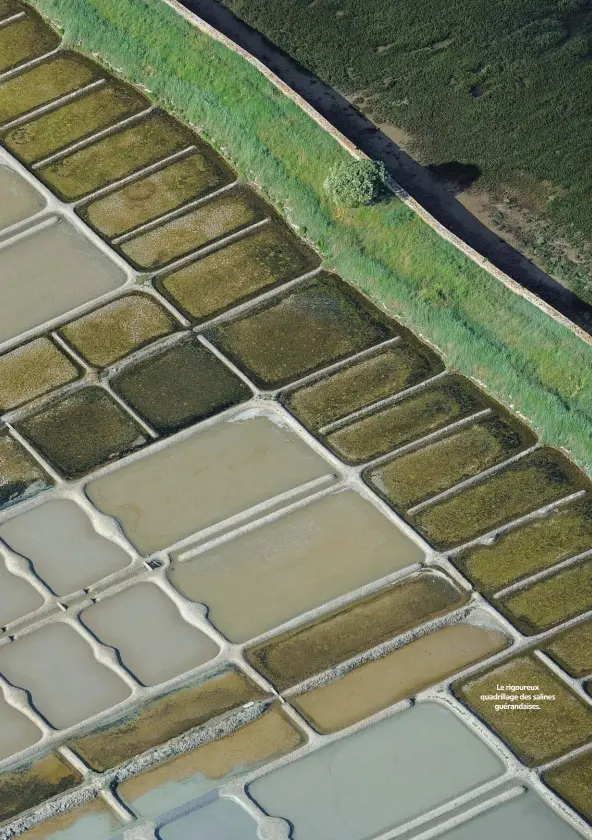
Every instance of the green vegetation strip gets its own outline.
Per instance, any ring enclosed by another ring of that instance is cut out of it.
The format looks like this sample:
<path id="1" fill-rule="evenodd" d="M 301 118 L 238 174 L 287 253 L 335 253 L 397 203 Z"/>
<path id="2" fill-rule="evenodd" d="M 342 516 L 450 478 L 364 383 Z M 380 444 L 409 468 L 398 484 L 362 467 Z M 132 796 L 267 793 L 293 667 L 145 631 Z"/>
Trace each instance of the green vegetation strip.
<path id="1" fill-rule="evenodd" d="M 341 210 L 327 204 L 321 187 L 330 167 L 349 156 L 336 141 L 244 59 L 199 30 L 161 0 L 86 0 L 83 6 L 76 0 L 36 0 L 36 7 L 65 30 L 65 39 L 87 53 L 96 52 L 129 81 L 149 88 L 152 97 L 194 125 L 230 160 L 242 176 L 258 182 L 263 193 L 289 216 L 322 251 L 328 265 L 441 350 L 448 364 L 481 381 L 492 394 L 530 419 L 546 441 L 569 448 L 578 464 L 592 472 L 592 452 L 589 446 L 592 430 L 592 347 L 501 284 L 438 235 L 394 196 L 369 208 Z"/>
<path id="2" fill-rule="evenodd" d="M 379 125 L 392 124 L 411 133 L 412 150 L 434 165 L 439 174 L 461 185 L 478 177 L 476 189 L 489 191 L 496 200 L 491 221 L 517 237 L 520 247 L 590 303 L 592 299 L 592 216 L 589 211 L 592 171 L 588 162 L 592 123 L 580 104 L 591 83 L 592 5 L 589 0 L 463 0 L 443 3 L 432 0 L 316 0 L 218 0 L 321 78 L 347 96 Z M 511 211 L 517 204 L 524 208 L 524 221 L 519 226 Z M 572 242 L 579 259 L 560 240 Z"/>

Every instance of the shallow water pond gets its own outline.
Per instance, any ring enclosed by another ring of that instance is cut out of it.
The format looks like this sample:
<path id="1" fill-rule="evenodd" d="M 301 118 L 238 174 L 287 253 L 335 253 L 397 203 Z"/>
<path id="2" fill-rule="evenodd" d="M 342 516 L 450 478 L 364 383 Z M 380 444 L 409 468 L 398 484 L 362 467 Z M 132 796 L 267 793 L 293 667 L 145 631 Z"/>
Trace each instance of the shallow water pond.
<path id="1" fill-rule="evenodd" d="M 182 617 L 176 605 L 157 585 L 146 582 L 136 584 L 110 597 L 100 599 L 93 605 L 83 610 L 81 620 L 99 639 L 117 650 L 124 665 L 145 685 L 155 685 L 203 664 L 219 654 L 219 647 L 211 638 L 185 621 Z"/>
<path id="2" fill-rule="evenodd" d="M 232 642 L 246 641 L 332 599 L 424 559 L 423 551 L 369 502 L 351 490 L 327 496 L 199 555 L 194 560 L 174 561 L 169 578 L 179 591 L 191 600 L 206 603 L 210 620 Z"/>
<path id="3" fill-rule="evenodd" d="M 46 205 L 45 199 L 41 195 L 24 177 L 7 166 L 0 164 L 0 230 L 18 223 L 40 212 Z"/>
<path id="4" fill-rule="evenodd" d="M 8 645 L 0 648 L 0 671 L 12 684 L 30 691 L 33 704 L 52 725 L 59 729 L 71 726 L 125 700 L 131 692 L 128 686 L 109 668 L 96 660 L 91 647 L 73 628 L 62 623 L 53 623 L 16 639 Z"/>
<path id="5" fill-rule="evenodd" d="M 333 475 L 331 466 L 292 431 L 279 423 L 274 416 L 262 413 L 216 424 L 145 456 L 89 483 L 85 490 L 92 502 L 102 511 L 117 518 L 128 537 L 140 552 L 147 554 L 165 547 L 276 496 L 320 477 Z"/>
<path id="6" fill-rule="evenodd" d="M 204 836 L 211 840 L 258 840 L 257 823 L 247 811 L 231 799 L 217 799 L 213 803 L 176 820 L 162 828 L 160 832 L 162 840 L 188 840 L 193 837 Z"/>
<path id="7" fill-rule="evenodd" d="M 260 778 L 249 785 L 249 794 L 268 814 L 289 820 L 293 827 L 293 840 L 365 840 L 393 829 L 503 774 L 504 766 L 490 748 L 453 713 L 439 704 L 423 703 L 311 753 Z"/>
<path id="8" fill-rule="evenodd" d="M 563 820 L 533 792 L 529 790 L 511 801 L 502 803 L 439 836 L 443 840 L 497 840 L 501 837 L 519 837 L 523 840 L 581 840 L 581 835 Z"/>
<path id="9" fill-rule="evenodd" d="M 55 218 L 51 223 L 0 249 L 0 294 L 2 298 L 2 307 L 0 311 L 0 342 L 8 340 L 61 316 L 76 308 L 120 287 L 127 280 L 124 271 L 63 219 Z"/>
<path id="10" fill-rule="evenodd" d="M 0 537 L 16 552 L 30 560 L 38 576 L 58 595 L 64 595 L 88 587 L 99 580 L 124 568 L 131 562 L 131 557 L 119 546 L 96 532 L 87 514 L 75 502 L 68 499 L 52 499 L 3 523 L 0 527 Z"/>
<path id="11" fill-rule="evenodd" d="M 3 627 L 21 617 L 40 608 L 44 603 L 44 599 L 29 581 L 9 571 L 6 565 L 0 548 L 0 626 Z"/>
<path id="12" fill-rule="evenodd" d="M 39 741 L 42 736 L 41 730 L 25 715 L 6 701 L 2 692 L 0 690 L 0 760 L 7 758 L 31 746 Z M 2 797 L 2 775 L 0 775 L 0 820 L 6 818 L 6 796 Z"/>
<path id="13" fill-rule="evenodd" d="M 122 827 L 122 823 L 108 807 L 98 798 L 57 816 L 38 825 L 26 832 L 26 840 L 107 840 L 115 830 Z"/>

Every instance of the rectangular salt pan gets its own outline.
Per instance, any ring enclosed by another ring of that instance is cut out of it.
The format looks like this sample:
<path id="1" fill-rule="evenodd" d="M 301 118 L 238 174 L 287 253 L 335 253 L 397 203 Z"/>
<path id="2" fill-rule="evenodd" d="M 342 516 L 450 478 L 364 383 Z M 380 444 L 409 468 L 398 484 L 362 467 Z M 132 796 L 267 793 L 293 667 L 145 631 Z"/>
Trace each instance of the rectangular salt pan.
<path id="1" fill-rule="evenodd" d="M 120 821 L 110 809 L 98 798 L 78 807 L 60 814 L 54 818 L 40 824 L 26 832 L 26 840 L 105 840 L 112 836 L 112 832 L 121 827 Z"/>
<path id="2" fill-rule="evenodd" d="M 73 501 L 66 499 L 54 499 L 38 506 L 5 522 L 0 528 L 0 536 L 12 549 L 32 562 L 36 574 L 58 595 L 64 595 L 87 587 L 101 579 L 126 567 L 131 561 L 131 557 L 119 546 L 97 533 L 85 512 Z"/>
<path id="3" fill-rule="evenodd" d="M 173 601 L 156 585 L 141 582 L 107 598 L 102 598 L 82 612 L 81 619 L 100 640 L 118 650 L 123 664 L 145 685 L 155 685 L 201 665 L 218 655 L 219 648 L 211 638 L 185 621 Z"/>
<path id="4" fill-rule="evenodd" d="M 252 507 L 316 479 L 332 475 L 331 466 L 273 414 L 254 414 L 246 412 L 231 421 L 220 423 L 191 435 L 90 482 L 86 487 L 87 496 L 100 510 L 118 519 L 128 537 L 141 553 L 147 554 L 166 547 L 205 528 L 219 523 Z"/>
<path id="5" fill-rule="evenodd" d="M 30 692 L 34 706 L 55 728 L 66 728 L 75 724 L 125 700 L 131 692 L 128 686 L 109 668 L 96 660 L 92 649 L 76 630 L 62 623 L 54 623 L 20 637 L 0 650 L 0 672 L 13 684 Z"/>
<path id="6" fill-rule="evenodd" d="M 499 840 L 504 837 L 509 838 L 516 837 L 522 840 L 581 840 L 581 835 L 559 817 L 534 793 L 530 791 L 515 799 L 497 806 L 440 836 L 440 840 Z"/>
<path id="7" fill-rule="evenodd" d="M 452 800 L 503 774 L 504 766 L 480 738 L 468 729 L 454 713 L 436 703 L 424 703 L 307 755 L 266 775 L 249 785 L 249 794 L 269 815 L 289 820 L 293 827 L 292 840 L 369 840 Z"/>
<path id="8" fill-rule="evenodd" d="M 64 220 L 56 218 L 52 223 L 0 249 L 0 295 L 2 299 L 0 314 L 0 342 L 6 341 L 67 313 L 74 309 L 118 288 L 125 282 L 125 273 L 103 253 L 77 232 Z"/>
<path id="9" fill-rule="evenodd" d="M 186 840 L 191 837 L 206 837 L 210 840 L 258 840 L 257 823 L 240 805 L 229 799 L 219 799 L 203 808 L 193 812 L 169 824 L 159 832 L 163 840 Z"/>
<path id="10" fill-rule="evenodd" d="M 0 164 L 0 230 L 18 223 L 40 212 L 45 207 L 45 201 L 38 191 L 17 172 L 4 165 Z"/>
<path id="11" fill-rule="evenodd" d="M 422 550 L 369 502 L 351 490 L 326 497 L 210 550 L 190 561 L 174 562 L 170 575 L 173 584 L 184 596 L 208 605 L 210 621 L 233 642 L 246 641 L 330 600 L 425 559 Z"/>

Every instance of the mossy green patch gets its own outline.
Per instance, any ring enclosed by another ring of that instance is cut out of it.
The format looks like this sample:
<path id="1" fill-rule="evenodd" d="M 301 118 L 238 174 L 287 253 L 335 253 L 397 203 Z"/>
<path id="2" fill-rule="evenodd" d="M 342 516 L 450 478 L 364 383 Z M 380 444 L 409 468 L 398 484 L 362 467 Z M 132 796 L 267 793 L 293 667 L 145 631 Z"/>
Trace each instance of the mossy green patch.
<path id="1" fill-rule="evenodd" d="M 564 570 L 548 578 L 533 584 L 520 591 L 501 598 L 498 604 L 502 610 L 522 632 L 528 635 L 543 632 L 592 608 L 592 559 Z"/>
<path id="2" fill-rule="evenodd" d="M 452 561 L 481 591 L 492 593 L 533 574 L 540 572 L 560 562 L 580 554 L 592 547 L 592 501 L 587 498 L 560 507 L 546 516 L 527 523 L 500 537 L 491 545 L 473 547 L 453 557 Z"/>
<path id="3" fill-rule="evenodd" d="M 312 384 L 283 396 L 282 402 L 304 425 L 313 430 L 317 430 L 379 400 L 404 390 L 443 370 L 444 366 L 440 359 L 426 347 L 414 342 L 405 341 L 382 350 Z"/>
<path id="4" fill-rule="evenodd" d="M 17 428 L 61 474 L 68 478 L 78 478 L 95 468 L 110 461 L 114 460 L 146 443 L 145 432 L 102 388 L 91 386 L 57 400 L 38 412 L 29 416 L 17 424 Z"/>
<path id="5" fill-rule="evenodd" d="M 103 74 L 98 66 L 81 56 L 71 52 L 62 51 L 31 69 L 0 83 L 0 125 L 4 124 L 76 90 L 100 78 Z"/>
<path id="6" fill-rule="evenodd" d="M 263 219 L 269 214 L 269 210 L 253 191 L 242 185 L 211 200 L 196 208 L 147 232 L 141 233 L 121 245 L 119 249 L 129 262 L 139 269 L 158 269 L 183 256 L 207 244 L 212 244 L 224 237 L 237 232 Z"/>
<path id="7" fill-rule="evenodd" d="M 31 455 L 7 432 L 2 432 L 0 436 L 0 509 L 6 507 L 31 496 L 51 486 L 53 482 Z"/>
<path id="8" fill-rule="evenodd" d="M 527 765 L 536 766 L 549 762 L 586 743 L 592 736 L 592 708 L 583 701 L 544 665 L 533 656 L 525 655 L 510 660 L 483 674 L 454 685 L 454 693 L 494 730 Z M 507 708 L 495 708 L 506 705 L 519 705 L 526 702 L 539 707 L 531 709 Z M 504 693 L 516 699 L 486 699 Z M 520 700 L 521 693 L 531 694 L 532 700 Z M 532 689 L 521 689 L 529 685 Z"/>
<path id="9" fill-rule="evenodd" d="M 471 425 L 450 436 L 398 457 L 366 473 L 365 478 L 394 507 L 404 510 L 451 488 L 458 482 L 475 476 L 479 473 L 498 464 L 535 443 L 536 436 L 519 422 L 494 416 Z"/>
<path id="10" fill-rule="evenodd" d="M 394 325 L 377 309 L 339 278 L 325 273 L 314 280 L 276 299 L 252 313 L 212 329 L 207 335 L 263 388 L 277 388 L 395 335 Z"/>
<path id="11" fill-rule="evenodd" d="M 82 374 L 79 368 L 51 341 L 44 336 L 0 357 L 0 412 L 4 412 L 15 408 L 76 379 Z"/>
<path id="12" fill-rule="evenodd" d="M 157 288 L 196 323 L 215 316 L 236 304 L 244 302 L 263 292 L 317 268 L 320 262 L 317 255 L 294 236 L 287 226 L 276 221 L 257 231 L 158 280 Z"/>
<path id="13" fill-rule="evenodd" d="M 445 576 L 422 571 L 403 582 L 373 594 L 315 620 L 254 646 L 246 651 L 246 659 L 280 691 L 284 690 L 334 665 L 386 641 L 396 635 L 456 608 L 468 598 Z"/>
<path id="14" fill-rule="evenodd" d="M 72 322 L 59 330 L 59 335 L 91 365 L 100 369 L 110 366 L 131 353 L 179 329 L 180 325 L 171 313 L 150 296 L 135 292 L 123 296 L 100 308 Z"/>
<path id="15" fill-rule="evenodd" d="M 546 648 L 546 652 L 565 670 L 574 678 L 582 678 L 592 673 L 592 618 L 564 632 L 553 640 Z"/>
<path id="16" fill-rule="evenodd" d="M 5 146 L 18 158 L 28 164 L 34 163 L 71 145 L 147 108 L 150 103 L 137 93 L 133 88 L 115 81 L 111 81 L 106 84 L 79 97 L 50 112 L 6 132 L 2 139 Z"/>
<path id="17" fill-rule="evenodd" d="M 112 238 L 126 233 L 184 205 L 188 201 L 201 198 L 210 192 L 231 183 L 237 176 L 224 161 L 209 146 L 195 139 L 198 149 L 180 160 L 174 162 L 157 171 L 142 177 L 103 198 L 96 200 L 77 211 L 84 221 L 107 238 Z M 0 86 L 0 104 L 3 90 Z"/>
<path id="18" fill-rule="evenodd" d="M 170 433 L 217 413 L 252 396 L 251 390 L 228 367 L 196 340 L 192 339 L 141 361 L 125 369 L 112 380 L 113 389 L 145 420 L 159 432 Z"/>
<path id="19" fill-rule="evenodd" d="M 110 184 L 191 145 L 193 141 L 192 132 L 162 112 L 154 111 L 145 118 L 57 161 L 40 168 L 35 174 L 65 201 L 74 201 Z"/>
<path id="20" fill-rule="evenodd" d="M 583 755 L 578 756 L 550 770 L 543 775 L 543 781 L 566 801 L 586 819 L 592 823 L 592 752 L 588 752 Z"/>
<path id="21" fill-rule="evenodd" d="M 552 449 L 542 448 L 476 484 L 459 492 L 450 498 L 423 509 L 411 517 L 412 524 L 437 548 L 445 550 L 483 535 L 511 521 L 572 493 L 589 487 L 589 482 L 562 454 Z"/>
<path id="22" fill-rule="evenodd" d="M 420 391 L 345 426 L 327 435 L 326 442 L 337 455 L 348 463 L 360 464 L 434 432 L 490 406 L 483 394 L 468 380 L 455 375 L 450 375 Z"/>
<path id="23" fill-rule="evenodd" d="M 26 16 L 18 19 L 0 28 L 0 72 L 5 72 L 42 55 L 56 48 L 60 42 L 59 36 L 43 22 L 40 16 L 28 10 Z"/>
<path id="24" fill-rule="evenodd" d="M 22 767 L 7 772 L 0 775 L 0 821 L 8 820 L 58 794 L 68 790 L 80 783 L 82 779 L 81 775 L 56 754 L 50 753 Z"/>
<path id="25" fill-rule="evenodd" d="M 179 324 L 169 312 L 150 296 L 138 293 L 133 293 L 124 296 L 72 322 L 59 330 L 59 334 L 90 364 L 98 368 L 106 367 L 159 338 L 169 334 L 180 328 Z"/>
<path id="26" fill-rule="evenodd" d="M 24 11 L 25 7 L 16 0 L 0 0 L 0 21 Z"/>

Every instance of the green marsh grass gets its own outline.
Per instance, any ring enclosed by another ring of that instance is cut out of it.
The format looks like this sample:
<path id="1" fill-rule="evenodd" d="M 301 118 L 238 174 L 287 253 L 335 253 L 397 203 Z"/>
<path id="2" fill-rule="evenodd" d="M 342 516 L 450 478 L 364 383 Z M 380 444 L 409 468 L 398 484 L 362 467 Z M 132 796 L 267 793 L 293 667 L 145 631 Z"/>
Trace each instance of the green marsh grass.
<path id="1" fill-rule="evenodd" d="M 124 78 L 149 90 L 151 97 L 197 127 L 235 166 L 242 177 L 255 181 L 262 191 L 322 251 L 327 264 L 440 350 L 449 366 L 479 380 L 492 395 L 530 419 L 544 440 L 569 449 L 579 464 L 592 470 L 592 348 L 566 328 L 520 298 L 444 240 L 395 198 L 372 206 L 346 211 L 333 209 L 323 197 L 322 184 L 330 167 L 348 155 L 335 140 L 241 57 L 192 26 L 162 0 L 85 0 L 37 0 L 36 7 L 63 29 L 66 41 L 87 53 L 96 52 Z"/>

